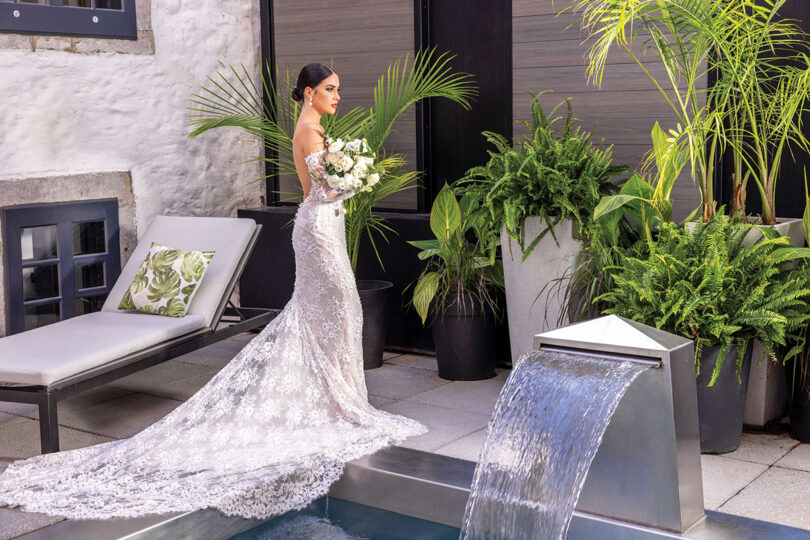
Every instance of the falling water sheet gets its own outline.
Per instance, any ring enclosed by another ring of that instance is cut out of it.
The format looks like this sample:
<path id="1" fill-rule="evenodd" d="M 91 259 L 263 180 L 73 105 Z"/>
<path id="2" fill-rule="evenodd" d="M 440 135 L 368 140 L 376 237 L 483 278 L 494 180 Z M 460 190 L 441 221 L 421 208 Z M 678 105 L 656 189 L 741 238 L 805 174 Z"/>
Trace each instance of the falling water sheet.
<path id="1" fill-rule="evenodd" d="M 580 355 L 539 350 L 528 352 L 520 358 L 501 393 L 489 426 L 487 438 L 476 469 L 461 535 L 461 540 L 557 540 L 565 537 L 575 505 L 583 486 L 588 470 L 615 409 L 629 386 L 649 366 L 631 361 L 601 359 Z"/>

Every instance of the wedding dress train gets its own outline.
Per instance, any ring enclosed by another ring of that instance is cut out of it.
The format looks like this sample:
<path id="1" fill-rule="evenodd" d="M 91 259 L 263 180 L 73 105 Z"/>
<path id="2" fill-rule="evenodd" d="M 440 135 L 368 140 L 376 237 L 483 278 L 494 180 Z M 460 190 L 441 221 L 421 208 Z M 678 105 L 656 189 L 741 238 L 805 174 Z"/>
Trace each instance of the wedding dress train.
<path id="1" fill-rule="evenodd" d="M 296 269 L 294 295 L 280 314 L 199 391 L 164 418 L 130 438 L 74 450 L 42 455 L 13 463 L 0 475 L 0 504 L 74 519 L 122 517 L 193 510 L 212 506 L 228 515 L 262 519 L 303 507 L 326 493 L 330 485 L 340 477 L 345 463 L 426 430 L 419 422 L 375 409 L 368 403 L 362 364 L 362 311 L 347 253 L 341 200 L 347 196 L 330 192 L 325 182 L 317 182 L 299 207 L 293 231 Z M 305 157 L 310 172 L 323 174 L 323 150 Z M 274 280 L 272 269 L 267 270 L 267 281 Z"/>

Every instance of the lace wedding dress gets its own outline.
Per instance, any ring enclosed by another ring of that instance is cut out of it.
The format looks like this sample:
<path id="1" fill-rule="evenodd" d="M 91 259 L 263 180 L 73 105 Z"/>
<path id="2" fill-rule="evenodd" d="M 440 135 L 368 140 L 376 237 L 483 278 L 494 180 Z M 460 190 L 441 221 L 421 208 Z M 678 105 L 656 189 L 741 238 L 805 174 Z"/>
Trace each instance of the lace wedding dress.
<path id="1" fill-rule="evenodd" d="M 214 507 L 228 515 L 262 519 L 303 507 L 323 495 L 342 473 L 344 463 L 426 430 L 419 422 L 375 409 L 368 402 L 362 364 L 362 311 L 346 248 L 342 200 L 352 193 L 332 193 L 324 182 L 314 182 L 309 195 L 299 206 L 293 232 L 296 268 L 294 295 L 280 314 L 204 387 L 164 418 L 130 438 L 79 449 L 38 456 L 11 464 L 0 476 L 0 504 L 74 519 L 125 517 Z M 323 150 L 305 157 L 311 173 L 323 175 Z"/>

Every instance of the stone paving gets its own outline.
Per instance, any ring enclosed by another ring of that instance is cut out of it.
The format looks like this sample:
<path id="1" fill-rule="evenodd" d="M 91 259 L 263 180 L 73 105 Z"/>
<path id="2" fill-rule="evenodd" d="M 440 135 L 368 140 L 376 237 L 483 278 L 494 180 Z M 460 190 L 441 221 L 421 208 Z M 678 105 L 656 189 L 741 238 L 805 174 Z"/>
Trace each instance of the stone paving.
<path id="1" fill-rule="evenodd" d="M 375 406 L 419 420 L 430 428 L 429 433 L 407 440 L 403 446 L 476 461 L 484 441 L 488 420 L 509 371 L 500 370 L 494 379 L 476 382 L 451 382 L 438 378 L 434 357 L 386 352 L 384 367 L 366 372 L 369 399 Z M 146 370 L 60 403 L 60 444 L 63 449 L 71 449 L 130 436 L 167 414 L 200 388 L 252 338 L 254 334 L 244 334 Z M 810 530 L 810 444 L 801 444 L 785 435 L 745 433 L 739 450 L 720 456 L 702 456 L 705 508 Z M 35 406 L 0 403 L 0 470 L 9 461 L 39 454 L 37 412 Z M 0 539 L 13 538 L 58 522 L 59 518 L 0 507 Z"/>

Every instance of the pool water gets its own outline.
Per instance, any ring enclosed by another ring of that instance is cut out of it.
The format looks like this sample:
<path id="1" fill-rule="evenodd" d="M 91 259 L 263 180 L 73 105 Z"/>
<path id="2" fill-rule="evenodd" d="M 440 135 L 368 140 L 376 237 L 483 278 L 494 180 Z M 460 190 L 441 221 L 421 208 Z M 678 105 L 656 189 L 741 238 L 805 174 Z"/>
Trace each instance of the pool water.
<path id="1" fill-rule="evenodd" d="M 314 502 L 304 510 L 289 512 L 259 526 L 231 538 L 231 540 L 414 540 L 459 540 L 459 529 L 339 499 L 325 497 Z"/>

